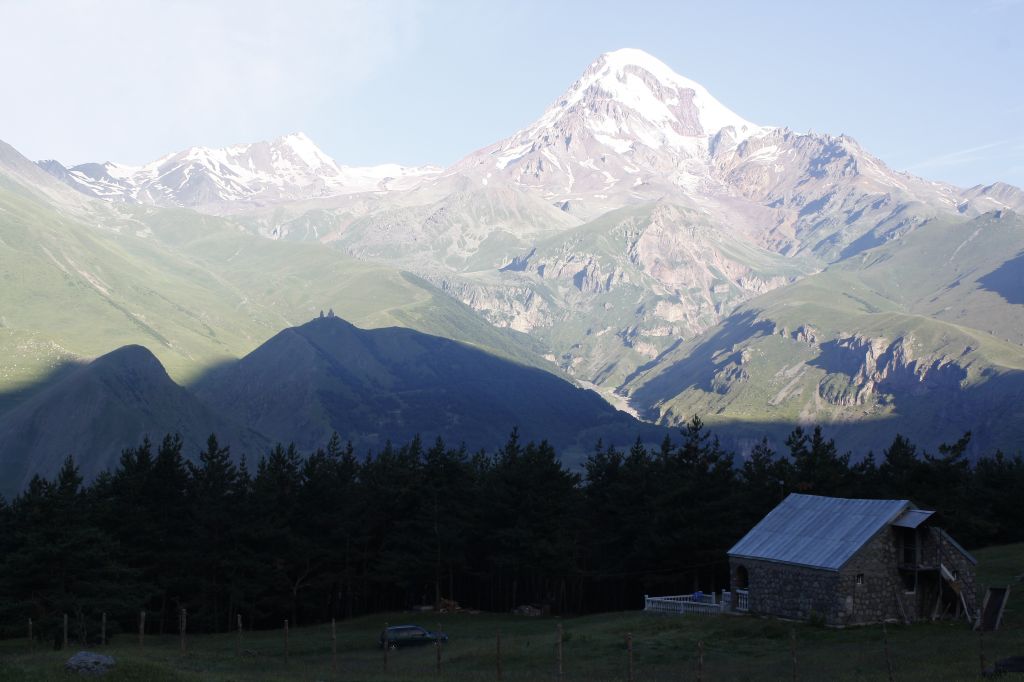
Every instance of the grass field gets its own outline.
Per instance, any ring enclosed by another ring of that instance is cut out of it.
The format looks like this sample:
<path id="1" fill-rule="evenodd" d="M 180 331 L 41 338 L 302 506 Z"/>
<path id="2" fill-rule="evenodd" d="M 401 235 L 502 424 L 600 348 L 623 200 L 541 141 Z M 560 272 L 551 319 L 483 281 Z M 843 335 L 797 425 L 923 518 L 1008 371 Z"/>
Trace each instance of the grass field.
<path id="1" fill-rule="evenodd" d="M 286 661 L 282 631 L 245 633 L 237 657 L 235 635 L 190 636 L 186 655 L 181 654 L 178 636 L 149 637 L 141 650 L 133 636 L 123 635 L 102 650 L 119 660 L 108 680 L 211 680 L 215 681 L 324 680 L 366 681 L 463 680 L 471 682 L 497 679 L 496 632 L 501 631 L 503 680 L 558 680 L 555 640 L 558 623 L 564 628 L 563 679 L 576 682 L 626 681 L 629 661 L 624 638 L 632 632 L 635 681 L 698 680 L 698 651 L 703 641 L 703 680 L 793 680 L 793 643 L 799 680 L 888 680 L 883 628 L 871 627 L 834 630 L 753 617 L 709 616 L 653 616 L 634 611 L 564 619 L 518 617 L 500 614 L 427 614 L 393 613 L 355 619 L 337 624 L 338 666 L 332 672 L 330 625 L 292 629 Z M 982 650 L 988 665 L 998 658 L 1024 654 L 1024 609 L 1013 609 L 1019 595 L 1012 594 L 1002 630 L 980 637 L 961 621 L 886 628 L 894 680 L 966 680 L 979 678 Z M 28 650 L 25 640 L 0 641 L 0 680 L 68 680 L 61 666 L 71 652 Z M 444 628 L 452 640 L 442 648 L 442 672 L 438 676 L 433 646 L 390 652 L 385 671 L 385 656 L 374 644 L 384 621 Z M 1007 584 L 1024 571 L 1024 544 L 978 551 L 980 584 Z"/>

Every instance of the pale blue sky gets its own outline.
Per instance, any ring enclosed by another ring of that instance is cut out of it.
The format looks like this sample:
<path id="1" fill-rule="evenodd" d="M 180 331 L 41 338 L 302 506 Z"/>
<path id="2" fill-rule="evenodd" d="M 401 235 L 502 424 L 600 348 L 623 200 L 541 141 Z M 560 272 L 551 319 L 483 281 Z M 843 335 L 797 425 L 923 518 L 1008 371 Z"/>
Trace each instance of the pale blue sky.
<path id="1" fill-rule="evenodd" d="M 893 167 L 966 186 L 1002 180 L 1024 187 L 1024 3 L 1020 0 L 965 0 L 961 2 L 695 2 L 527 0 L 346 0 L 313 2 L 86 0 L 60 2 L 0 0 L 0 137 L 32 158 L 56 158 L 66 163 L 109 160 L 138 164 L 194 144 L 218 146 L 273 137 L 301 129 L 341 163 L 450 163 L 473 150 L 504 138 L 534 119 L 602 52 L 623 47 L 644 48 L 680 73 L 699 82 L 742 117 L 763 124 L 851 135 Z"/>

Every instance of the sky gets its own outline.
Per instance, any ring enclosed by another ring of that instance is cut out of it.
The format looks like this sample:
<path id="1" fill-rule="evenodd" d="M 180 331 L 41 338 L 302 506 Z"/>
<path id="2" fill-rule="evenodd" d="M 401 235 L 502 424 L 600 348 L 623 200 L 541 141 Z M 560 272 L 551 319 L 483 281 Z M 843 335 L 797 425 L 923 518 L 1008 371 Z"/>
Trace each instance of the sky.
<path id="1" fill-rule="evenodd" d="M 360 165 L 388 162 L 449 165 L 471 151 L 505 138 L 534 120 L 603 52 L 625 47 L 645 49 L 681 74 L 699 82 L 733 111 L 756 123 L 851 136 L 893 168 L 967 187 L 1001 180 L 1024 187 L 1024 0 L 805 2 L 542 0 L 223 0 L 0 0 L 0 138 L 32 159 L 55 158 L 67 164 L 109 160 L 137 165 L 192 145 L 223 146 L 303 131 L 341 164 Z"/>

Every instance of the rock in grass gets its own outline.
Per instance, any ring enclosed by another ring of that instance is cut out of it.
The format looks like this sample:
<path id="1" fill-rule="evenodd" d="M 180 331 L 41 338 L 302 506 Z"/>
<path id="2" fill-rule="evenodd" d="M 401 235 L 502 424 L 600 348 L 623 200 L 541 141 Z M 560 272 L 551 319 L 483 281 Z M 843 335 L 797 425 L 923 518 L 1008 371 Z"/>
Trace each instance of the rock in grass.
<path id="1" fill-rule="evenodd" d="M 64 667 L 69 672 L 76 673 L 80 675 L 98 677 L 108 673 L 106 672 L 117 663 L 113 657 L 86 651 L 80 651 L 67 660 Z"/>

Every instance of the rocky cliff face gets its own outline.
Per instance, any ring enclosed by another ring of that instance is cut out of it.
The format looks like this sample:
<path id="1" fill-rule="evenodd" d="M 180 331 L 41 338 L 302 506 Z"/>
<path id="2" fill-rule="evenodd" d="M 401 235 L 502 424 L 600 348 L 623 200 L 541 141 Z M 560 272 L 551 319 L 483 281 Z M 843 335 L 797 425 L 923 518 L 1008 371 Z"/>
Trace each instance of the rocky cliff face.
<path id="1" fill-rule="evenodd" d="M 582 380 L 607 385 L 654 358 L 678 338 L 692 336 L 712 326 L 742 302 L 790 282 L 808 271 L 794 268 L 794 263 L 760 249 L 737 245 L 702 214 L 669 203 L 659 202 L 613 214 L 539 241 L 507 257 L 504 266 L 495 270 L 452 274 L 436 268 L 423 275 L 441 289 L 485 315 L 493 324 L 531 333 L 545 341 L 563 369 Z"/>
<path id="2" fill-rule="evenodd" d="M 850 406 L 890 402 L 896 394 L 908 397 L 957 392 L 969 373 L 957 361 L 942 354 L 926 353 L 921 356 L 913 336 L 901 337 L 891 341 L 884 338 L 867 338 L 858 334 L 830 342 L 821 355 L 838 361 L 837 372 L 831 373 L 819 383 L 819 396 L 832 405 Z"/>

